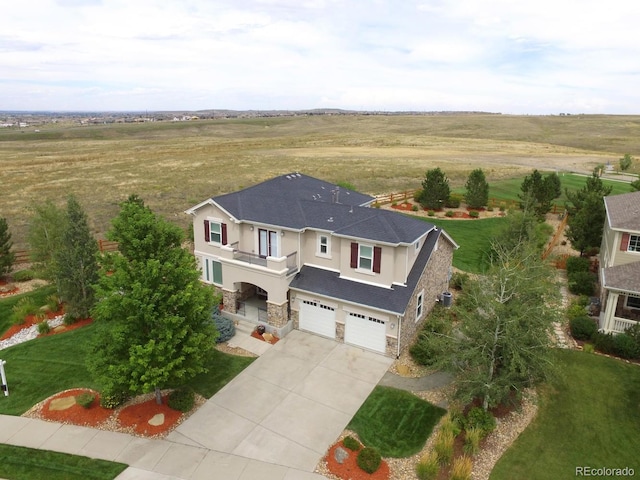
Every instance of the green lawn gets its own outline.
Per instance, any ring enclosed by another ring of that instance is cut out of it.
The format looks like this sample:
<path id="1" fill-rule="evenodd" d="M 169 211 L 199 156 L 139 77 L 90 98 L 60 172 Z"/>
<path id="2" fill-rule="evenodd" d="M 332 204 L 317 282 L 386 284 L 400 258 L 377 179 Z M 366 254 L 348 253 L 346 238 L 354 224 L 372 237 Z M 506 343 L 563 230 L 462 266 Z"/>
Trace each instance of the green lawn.
<path id="1" fill-rule="evenodd" d="M 55 286 L 48 286 L 46 287 L 40 288 L 31 292 L 12 296 L 0 300 L 0 336 L 13 325 L 12 316 L 12 310 L 15 304 L 23 298 L 28 297 L 32 299 L 36 305 L 41 306 L 46 303 L 46 298 L 55 292 Z"/>
<path id="2" fill-rule="evenodd" d="M 576 467 L 585 466 L 596 468 L 604 467 L 615 468 L 632 467 L 638 472 L 640 466 L 640 367 L 617 360 L 576 351 L 558 350 L 556 354 L 557 364 L 563 375 L 552 381 L 542 392 L 537 416 L 532 423 L 498 462 L 491 475 L 492 480 L 520 478 L 536 480 L 575 478 Z"/>
<path id="3" fill-rule="evenodd" d="M 124 464 L 93 459 L 87 457 L 65 454 L 54 452 L 0 444 L 0 477 L 13 480 L 111 480 L 117 477 L 128 466 Z"/>
<path id="4" fill-rule="evenodd" d="M 491 241 L 503 227 L 506 223 L 506 219 L 503 217 L 473 220 L 450 220 L 438 219 L 430 217 L 416 217 L 442 228 L 456 241 L 460 247 L 454 254 L 453 263 L 454 267 L 467 272 L 476 273 L 482 273 L 487 266 L 486 253 L 490 246 Z"/>
<path id="5" fill-rule="evenodd" d="M 408 392 L 392 388 L 377 386 L 355 415 L 347 427 L 356 432 L 365 445 L 377 448 L 383 457 L 408 457 L 418 452 L 422 449 L 434 426 L 444 414 L 445 410 L 429 403 Z"/>

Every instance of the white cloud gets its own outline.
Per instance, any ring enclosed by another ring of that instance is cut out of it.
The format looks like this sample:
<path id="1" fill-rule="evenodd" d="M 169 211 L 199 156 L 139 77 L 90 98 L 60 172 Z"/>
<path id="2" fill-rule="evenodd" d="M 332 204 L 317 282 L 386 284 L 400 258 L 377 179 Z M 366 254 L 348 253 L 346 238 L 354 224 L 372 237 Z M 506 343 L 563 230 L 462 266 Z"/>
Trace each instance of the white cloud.
<path id="1" fill-rule="evenodd" d="M 37 0 L 5 4 L 0 21 L 0 66 L 3 72 L 0 109 L 104 109 L 299 108 L 327 107 L 400 110 L 483 110 L 516 113 L 584 112 L 603 113 L 638 113 L 639 36 L 635 25 L 640 5 L 626 0 L 612 0 L 606 3 L 581 0 L 514 2 L 510 0 L 441 0 L 393 2 L 389 0 L 163 0 Z"/>

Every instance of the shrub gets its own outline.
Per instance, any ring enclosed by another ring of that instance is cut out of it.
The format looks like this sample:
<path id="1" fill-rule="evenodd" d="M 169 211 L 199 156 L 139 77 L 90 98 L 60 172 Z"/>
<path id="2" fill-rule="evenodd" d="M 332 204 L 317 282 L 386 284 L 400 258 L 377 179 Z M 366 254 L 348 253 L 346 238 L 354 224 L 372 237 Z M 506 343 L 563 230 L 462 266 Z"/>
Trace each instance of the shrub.
<path id="1" fill-rule="evenodd" d="M 640 352 L 640 323 L 637 323 L 632 326 L 628 328 L 625 332 L 626 335 L 633 339 L 638 349 L 638 352 Z"/>
<path id="2" fill-rule="evenodd" d="M 114 390 L 112 391 L 106 390 L 101 393 L 100 398 L 100 405 L 104 408 L 110 409 L 114 409 L 121 405 L 128 399 L 128 395 L 126 392 Z"/>
<path id="3" fill-rule="evenodd" d="M 458 290 L 463 290 L 468 282 L 470 278 L 468 274 L 460 272 L 456 272 L 452 274 L 450 283 L 452 287 Z"/>
<path id="4" fill-rule="evenodd" d="M 69 325 L 71 325 L 77 322 L 78 320 L 78 318 L 70 313 L 66 313 L 63 318 L 63 323 L 68 326 Z"/>
<path id="5" fill-rule="evenodd" d="M 454 212 L 452 210 L 448 210 L 445 214 L 445 216 L 450 218 L 454 217 Z"/>
<path id="6" fill-rule="evenodd" d="M 572 273 L 581 272 L 588 272 L 589 270 L 590 263 L 589 259 L 584 257 L 579 257 L 571 256 L 566 259 L 566 270 L 568 275 Z"/>
<path id="7" fill-rule="evenodd" d="M 17 282 L 22 282 L 29 281 L 37 277 L 34 271 L 29 269 L 24 269 L 26 270 L 21 270 L 17 271 L 12 274 L 13 280 Z"/>
<path id="8" fill-rule="evenodd" d="M 493 206 L 489 206 L 488 208 L 487 206 L 487 210 L 488 212 L 492 212 L 494 211 L 494 207 Z"/>
<path id="9" fill-rule="evenodd" d="M 578 295 L 585 295 L 590 296 L 594 294 L 595 288 L 595 275 L 589 272 L 579 271 L 568 274 L 568 286 L 571 293 Z"/>
<path id="10" fill-rule="evenodd" d="M 413 198 L 416 203 L 422 203 L 421 201 L 423 197 L 424 190 L 420 189 L 415 192 Z"/>
<path id="11" fill-rule="evenodd" d="M 435 480 L 437 477 L 440 469 L 438 461 L 438 456 L 434 451 L 430 451 L 421 457 L 419 461 L 416 466 L 416 474 L 419 480 Z"/>
<path id="12" fill-rule="evenodd" d="M 455 437 L 461 433 L 461 426 L 458 422 L 456 418 L 448 413 L 443 419 L 440 428 L 442 430 L 450 433 Z"/>
<path id="13" fill-rule="evenodd" d="M 447 347 L 440 343 L 431 341 L 432 333 L 447 334 L 451 332 L 451 311 L 442 307 L 434 307 L 429 317 L 425 322 L 419 335 L 414 344 L 410 347 L 409 351 L 413 359 L 418 363 L 428 366 L 433 365 L 436 361 L 443 353 L 442 349 Z"/>
<path id="14" fill-rule="evenodd" d="M 429 214 L 427 215 L 431 217 L 435 216 L 435 211 L 433 210 L 429 210 L 427 214 Z"/>
<path id="15" fill-rule="evenodd" d="M 30 297 L 23 297 L 13 306 L 12 311 L 12 319 L 15 324 L 21 324 L 25 322 L 27 316 L 35 314 L 38 310 L 38 308 Z"/>
<path id="16" fill-rule="evenodd" d="M 479 450 L 479 445 L 482 438 L 483 434 L 482 430 L 476 427 L 472 427 L 465 431 L 465 439 L 464 448 L 465 452 L 471 455 L 477 454 Z"/>
<path id="17" fill-rule="evenodd" d="M 464 197 L 460 194 L 455 194 L 455 193 L 450 195 L 448 199 L 444 202 L 444 206 L 447 208 L 459 208 L 463 198 Z"/>
<path id="18" fill-rule="evenodd" d="M 43 321 L 37 324 L 37 330 L 40 335 L 45 335 L 49 333 L 51 329 L 47 321 Z"/>
<path id="19" fill-rule="evenodd" d="M 475 210 L 471 210 L 469 213 L 469 216 L 472 218 L 479 218 L 479 212 Z"/>
<path id="20" fill-rule="evenodd" d="M 567 309 L 566 314 L 567 319 L 571 321 L 572 320 L 579 317 L 583 317 L 587 315 L 587 312 L 585 306 L 581 305 L 577 302 L 572 302 Z"/>
<path id="21" fill-rule="evenodd" d="M 583 351 L 586 353 L 594 353 L 595 349 L 594 345 L 590 343 L 585 343 L 583 346 Z"/>
<path id="22" fill-rule="evenodd" d="M 596 332 L 591 339 L 596 350 L 603 353 L 608 354 L 613 354 L 615 350 L 614 345 L 613 335 L 609 333 L 607 334 L 600 332 Z"/>
<path id="23" fill-rule="evenodd" d="M 413 205 L 412 207 L 412 211 L 417 212 L 419 209 L 420 208 L 416 205 Z"/>
<path id="24" fill-rule="evenodd" d="M 379 452 L 375 448 L 369 447 L 364 447 L 359 453 L 356 460 L 359 467 L 367 473 L 371 474 L 378 470 L 380 466 L 382 460 Z"/>
<path id="25" fill-rule="evenodd" d="M 639 355 L 638 347 L 634 339 L 629 335 L 625 333 L 620 333 L 613 336 L 613 346 L 615 355 L 625 359 L 636 359 Z"/>
<path id="26" fill-rule="evenodd" d="M 393 207 L 397 206 L 397 202 L 393 201 L 395 202 L 392 202 L 391 206 Z"/>
<path id="27" fill-rule="evenodd" d="M 350 436 L 346 436 L 342 441 L 344 446 L 348 449 L 352 451 L 356 451 L 360 450 L 361 446 L 359 442 L 354 438 Z"/>
<path id="28" fill-rule="evenodd" d="M 479 429 L 482 433 L 483 437 L 492 432 L 496 427 L 496 421 L 492 414 L 479 407 L 472 407 L 466 415 L 464 428 L 467 431 L 473 428 Z"/>
<path id="29" fill-rule="evenodd" d="M 505 212 L 506 208 L 504 205 L 500 205 L 499 210 L 501 212 Z"/>
<path id="30" fill-rule="evenodd" d="M 434 450 L 437 456 L 438 460 L 441 465 L 446 465 L 450 463 L 453 456 L 454 450 L 454 439 L 453 435 L 449 432 L 439 430 L 434 443 Z"/>
<path id="31" fill-rule="evenodd" d="M 169 407 L 175 410 L 182 412 L 188 412 L 194 407 L 195 399 L 195 395 L 193 389 L 186 387 L 176 389 L 169 394 L 167 403 Z"/>
<path id="32" fill-rule="evenodd" d="M 60 307 L 60 303 L 61 303 L 59 298 L 56 294 L 52 294 L 46 297 L 46 306 L 50 312 L 56 312 Z"/>
<path id="33" fill-rule="evenodd" d="M 235 334 L 235 326 L 233 321 L 219 314 L 213 313 L 212 318 L 213 322 L 219 334 L 218 338 L 216 340 L 217 343 L 221 343 L 227 341 L 232 338 Z"/>
<path id="34" fill-rule="evenodd" d="M 454 459 L 451 469 L 449 480 L 471 480 L 472 462 L 470 458 L 464 455 Z"/>
<path id="35" fill-rule="evenodd" d="M 86 409 L 89 409 L 93 403 L 95 399 L 95 395 L 92 394 L 88 392 L 83 392 L 75 397 L 76 403 Z"/>
<path id="36" fill-rule="evenodd" d="M 584 314 L 573 319 L 569 322 L 571 334 L 576 340 L 586 341 L 587 340 L 591 340 L 594 334 L 597 332 L 598 328 L 595 322 L 589 317 Z"/>

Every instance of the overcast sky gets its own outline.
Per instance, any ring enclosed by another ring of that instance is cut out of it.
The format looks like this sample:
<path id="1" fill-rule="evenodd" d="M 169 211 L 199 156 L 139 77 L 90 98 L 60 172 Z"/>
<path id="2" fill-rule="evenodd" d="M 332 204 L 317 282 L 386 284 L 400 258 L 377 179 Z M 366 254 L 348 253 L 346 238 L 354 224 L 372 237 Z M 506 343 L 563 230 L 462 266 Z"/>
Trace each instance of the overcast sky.
<path id="1" fill-rule="evenodd" d="M 524 114 L 585 113 L 640 114 L 640 2 L 634 0 L 140 0 L 3 0 L 0 10 L 0 110 L 157 110 L 338 108 L 364 110 L 469 110 Z"/>

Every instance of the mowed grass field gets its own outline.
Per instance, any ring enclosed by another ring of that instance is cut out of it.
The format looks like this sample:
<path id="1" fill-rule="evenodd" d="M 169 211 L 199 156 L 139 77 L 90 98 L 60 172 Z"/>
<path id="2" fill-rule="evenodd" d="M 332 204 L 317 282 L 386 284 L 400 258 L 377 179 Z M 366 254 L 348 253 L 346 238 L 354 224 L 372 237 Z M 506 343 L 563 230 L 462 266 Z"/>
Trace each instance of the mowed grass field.
<path id="1" fill-rule="evenodd" d="M 182 211 L 208 197 L 246 187 L 276 175 L 298 171 L 330 181 L 348 181 L 361 191 L 374 194 L 418 188 L 427 168 L 441 167 L 451 179 L 452 186 L 462 186 L 470 170 L 482 166 L 490 182 L 525 176 L 533 169 L 590 172 L 597 164 L 616 163 L 625 152 L 640 157 L 640 116 L 580 116 L 552 117 L 453 114 L 424 116 L 376 116 L 370 115 L 300 116 L 269 118 L 81 126 L 43 126 L 20 130 L 0 129 L 0 216 L 7 217 L 16 248 L 25 248 L 30 206 L 49 198 L 62 204 L 69 193 L 75 194 L 89 215 L 95 235 L 101 239 L 117 212 L 119 203 L 132 193 L 137 193 L 158 213 L 186 228 L 189 220 Z"/>

